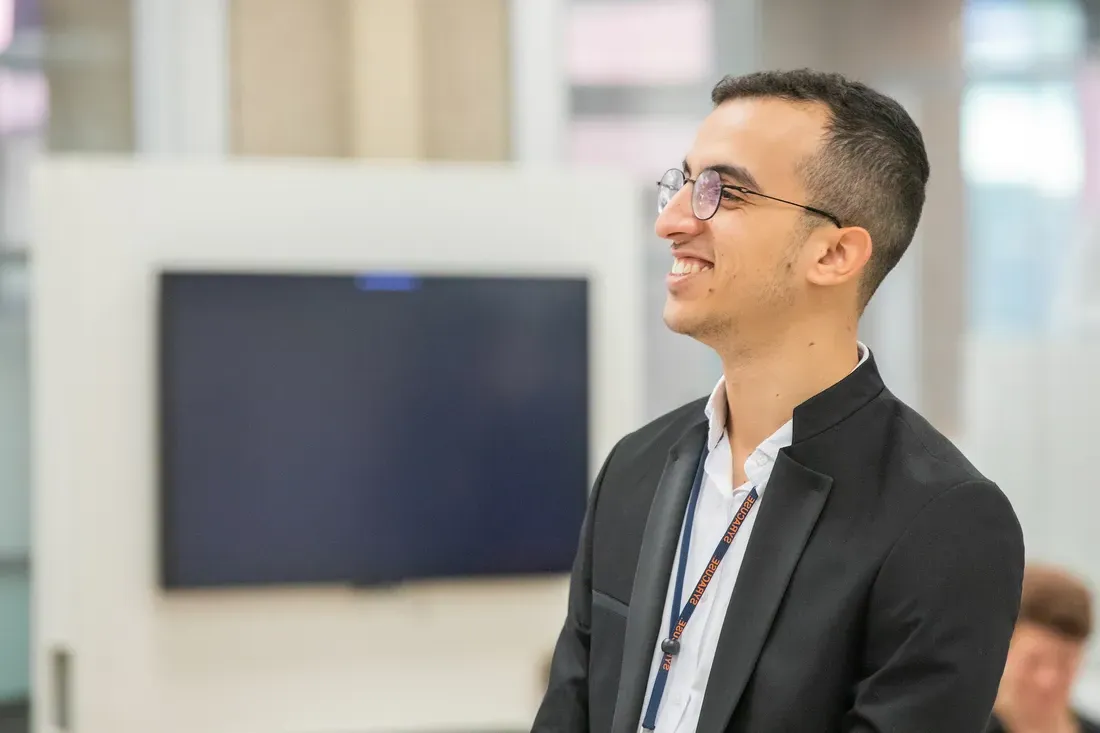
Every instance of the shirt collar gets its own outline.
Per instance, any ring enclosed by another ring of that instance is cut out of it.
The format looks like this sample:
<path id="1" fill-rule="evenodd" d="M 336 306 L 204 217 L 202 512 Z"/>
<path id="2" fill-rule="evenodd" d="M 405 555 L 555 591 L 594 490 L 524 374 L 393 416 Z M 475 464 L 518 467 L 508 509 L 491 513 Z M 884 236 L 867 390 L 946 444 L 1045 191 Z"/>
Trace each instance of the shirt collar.
<path id="1" fill-rule="evenodd" d="M 708 422 L 708 449 L 713 451 L 724 435 L 728 412 L 724 376 L 718 380 L 705 407 L 705 412 Z M 758 449 L 766 454 L 773 461 L 777 458 L 779 450 L 790 445 L 793 439 L 793 420 L 789 420 L 767 439 Z M 859 360 L 853 371 L 867 362 L 870 353 L 866 345 L 857 341 Z"/>

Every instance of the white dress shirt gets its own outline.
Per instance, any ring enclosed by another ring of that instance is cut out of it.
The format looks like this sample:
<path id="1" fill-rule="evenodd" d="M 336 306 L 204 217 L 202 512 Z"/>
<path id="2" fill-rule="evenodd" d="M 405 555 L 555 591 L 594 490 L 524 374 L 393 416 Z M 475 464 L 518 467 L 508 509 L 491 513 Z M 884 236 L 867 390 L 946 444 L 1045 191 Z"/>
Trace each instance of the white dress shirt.
<path id="1" fill-rule="evenodd" d="M 726 428 L 728 406 L 723 377 L 715 387 L 705 409 L 709 425 L 707 442 L 708 452 L 690 540 L 682 598 L 674 599 L 676 570 L 679 566 L 681 543 L 677 545 L 661 623 L 661 636 L 656 640 L 647 691 L 641 715 L 644 720 L 659 665 L 664 656 L 659 644 L 668 634 L 668 622 L 674 602 L 678 613 L 708 564 L 721 537 L 725 534 L 737 511 L 755 485 L 760 499 L 747 516 L 715 573 L 680 638 L 680 652 L 675 656 L 668 675 L 656 721 L 655 733 L 695 733 L 705 690 L 723 623 L 742 562 L 779 451 L 792 443 L 794 422 L 789 421 L 758 446 L 746 461 L 744 468 L 748 481 L 737 487 L 733 487 L 732 456 Z M 869 350 L 860 342 L 858 367 L 868 359 Z"/>

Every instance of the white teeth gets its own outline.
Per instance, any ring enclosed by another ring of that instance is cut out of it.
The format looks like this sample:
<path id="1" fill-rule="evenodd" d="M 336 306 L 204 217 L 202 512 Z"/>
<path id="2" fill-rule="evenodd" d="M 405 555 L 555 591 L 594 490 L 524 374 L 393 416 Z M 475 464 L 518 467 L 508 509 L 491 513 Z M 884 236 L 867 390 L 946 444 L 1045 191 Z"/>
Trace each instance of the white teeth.
<path id="1" fill-rule="evenodd" d="M 694 259 L 687 259 L 675 258 L 671 270 L 671 274 L 678 275 L 690 275 L 705 270 L 711 269 L 711 266 Z"/>

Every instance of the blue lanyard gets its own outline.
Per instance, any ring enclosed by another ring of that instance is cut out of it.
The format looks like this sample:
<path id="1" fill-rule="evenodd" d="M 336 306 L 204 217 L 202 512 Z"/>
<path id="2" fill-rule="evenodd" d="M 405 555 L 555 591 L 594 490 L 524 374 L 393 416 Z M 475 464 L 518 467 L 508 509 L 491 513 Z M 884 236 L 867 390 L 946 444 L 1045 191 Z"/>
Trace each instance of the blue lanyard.
<path id="1" fill-rule="evenodd" d="M 711 580 L 749 513 L 759 498 L 755 485 L 751 490 L 734 517 L 726 532 L 719 541 L 711 559 L 681 611 L 677 615 L 676 608 L 682 595 L 694 518 L 704 475 L 704 468 L 708 452 L 705 446 L 695 476 L 687 509 L 674 588 L 674 595 L 669 621 L 669 636 L 661 642 L 661 650 L 665 653 L 657 672 L 643 722 L 643 728 L 652 731 L 656 726 L 656 718 L 673 660 L 680 650 L 680 638 Z"/>

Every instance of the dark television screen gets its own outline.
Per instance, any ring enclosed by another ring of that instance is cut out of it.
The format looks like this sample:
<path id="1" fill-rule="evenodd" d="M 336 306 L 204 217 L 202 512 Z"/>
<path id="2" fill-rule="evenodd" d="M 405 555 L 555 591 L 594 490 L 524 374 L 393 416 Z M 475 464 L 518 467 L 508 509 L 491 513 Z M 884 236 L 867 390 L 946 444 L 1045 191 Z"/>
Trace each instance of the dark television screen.
<path id="1" fill-rule="evenodd" d="M 419 578 L 527 574 L 569 570 L 584 512 L 589 463 L 588 354 L 588 287 L 581 279 L 174 273 L 160 275 L 159 331 L 161 463 L 161 582 L 169 588 L 330 583 L 381 584 Z"/>

